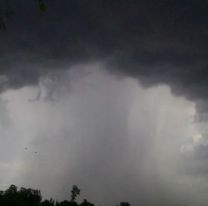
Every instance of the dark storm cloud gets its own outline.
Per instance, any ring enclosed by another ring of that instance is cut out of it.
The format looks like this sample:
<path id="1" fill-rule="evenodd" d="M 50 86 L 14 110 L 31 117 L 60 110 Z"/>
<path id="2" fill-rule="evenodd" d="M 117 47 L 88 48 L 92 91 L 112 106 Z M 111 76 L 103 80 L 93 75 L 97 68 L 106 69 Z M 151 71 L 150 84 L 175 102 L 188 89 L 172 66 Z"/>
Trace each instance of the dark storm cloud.
<path id="1" fill-rule="evenodd" d="M 169 84 L 174 92 L 197 101 L 198 111 L 207 111 L 207 61 L 208 12 L 208 1 L 197 0 L 127 0 L 114 1 L 110 0 L 47 0 L 48 12 L 41 14 L 33 0 L 7 0 L 5 4 L 10 6 L 14 11 L 12 19 L 7 22 L 7 27 L 5 32 L 0 33 L 0 87 L 2 91 L 11 88 L 18 88 L 39 83 L 43 85 L 43 89 L 52 88 L 58 96 L 59 102 L 51 101 L 41 101 L 41 97 L 45 97 L 40 85 L 40 91 L 36 98 L 29 95 L 28 99 L 40 99 L 40 101 L 23 101 L 18 100 L 32 93 L 31 88 L 27 93 L 23 90 L 11 95 L 10 108 L 18 128 L 24 133 L 39 150 L 37 157 L 27 157 L 22 166 L 15 165 L 25 183 L 32 183 L 39 188 L 52 188 L 51 184 L 66 188 L 72 184 L 84 185 L 86 189 L 96 193 L 97 201 L 102 202 L 102 195 L 111 201 L 115 198 L 135 201 L 151 203 L 161 198 L 164 204 L 164 196 L 180 201 L 180 192 L 185 194 L 188 187 L 185 181 L 177 171 L 181 156 L 179 150 L 183 137 L 190 136 L 191 131 L 186 132 L 186 123 L 183 111 L 188 107 L 187 102 L 182 106 L 168 94 L 160 88 L 149 94 L 150 98 L 137 94 L 140 86 L 124 85 L 117 83 L 113 77 L 106 75 L 96 76 L 96 72 L 92 72 L 95 77 L 89 75 L 87 82 L 92 84 L 92 88 L 78 81 L 73 72 L 67 77 L 67 70 L 76 68 L 75 64 L 90 65 L 92 61 L 98 62 L 111 74 L 121 77 L 134 77 L 147 86 L 163 83 Z M 206 146 L 194 147 L 193 156 L 186 168 L 190 167 L 193 159 L 200 159 L 192 170 L 202 174 Z M 70 85 L 61 94 L 62 84 L 62 82 L 74 81 L 78 90 L 68 93 Z M 132 87 L 135 98 L 135 108 L 132 112 L 132 120 L 128 117 L 132 99 L 131 95 Z M 170 116 L 167 120 L 164 116 L 162 107 Z M 99 185 L 103 185 L 103 190 L 98 194 Z M 161 127 L 166 131 L 160 136 Z M 90 189 L 88 185 L 95 185 L 94 188 Z M 56 191 L 62 190 L 54 186 Z M 43 78 L 49 74 L 49 79 Z M 51 183 L 52 178 L 56 183 Z M 188 199 L 186 194 L 183 199 Z M 163 100 L 166 104 L 163 108 Z M 199 191 L 195 195 L 201 195 Z M 128 131 L 130 138 L 128 142 Z"/>
<path id="2" fill-rule="evenodd" d="M 38 11 L 37 6 L 33 1 L 19 1 L 11 0 L 6 3 L 16 12 L 8 23 L 6 32 L 2 33 L 0 38 L 1 44 L 0 53 L 1 51 L 1 73 L 7 81 L 2 81 L 2 87 L 11 87 L 16 88 L 28 84 L 35 84 L 40 76 L 46 74 L 48 70 L 68 68 L 72 64 L 88 61 L 101 60 L 107 64 L 110 71 L 126 76 L 132 76 L 140 79 L 144 84 L 151 85 L 157 83 L 166 83 L 172 86 L 173 92 L 184 94 L 188 97 L 195 98 L 207 98 L 206 92 L 207 88 L 207 68 L 208 64 L 207 55 L 208 51 L 207 47 L 208 27 L 207 28 L 208 16 L 207 12 L 208 6 L 208 1 L 204 0 L 197 1 L 191 0 L 183 0 L 179 1 L 167 0 L 154 1 L 154 0 L 107 1 L 83 0 L 60 1 L 54 0 L 48 1 L 49 11 L 43 15 Z"/>

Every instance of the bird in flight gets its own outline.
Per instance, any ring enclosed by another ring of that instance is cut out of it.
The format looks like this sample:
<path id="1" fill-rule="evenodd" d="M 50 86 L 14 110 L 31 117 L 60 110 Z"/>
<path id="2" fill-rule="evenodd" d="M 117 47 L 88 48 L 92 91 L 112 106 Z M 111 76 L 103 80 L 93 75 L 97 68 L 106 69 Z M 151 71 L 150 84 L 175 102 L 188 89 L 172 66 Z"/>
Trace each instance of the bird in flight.
<path id="1" fill-rule="evenodd" d="M 34 154 L 37 154 L 39 152 L 35 151 L 34 150 Z M 23 149 L 28 150 L 28 148 L 26 147 Z"/>

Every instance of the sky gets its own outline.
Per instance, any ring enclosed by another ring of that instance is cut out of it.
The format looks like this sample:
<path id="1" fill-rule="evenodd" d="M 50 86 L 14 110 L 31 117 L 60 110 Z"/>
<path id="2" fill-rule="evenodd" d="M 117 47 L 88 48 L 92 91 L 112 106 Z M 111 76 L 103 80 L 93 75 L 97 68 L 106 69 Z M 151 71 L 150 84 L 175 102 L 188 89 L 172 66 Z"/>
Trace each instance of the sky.
<path id="1" fill-rule="evenodd" d="M 208 189 L 208 117 L 208 99 L 207 92 L 208 86 L 207 57 L 208 27 L 207 0 L 135 0 L 121 1 L 99 0 L 51 0 L 45 1 L 49 10 L 43 14 L 39 9 L 37 2 L 25 0 L 0 0 L 0 17 L 6 22 L 6 29 L 0 33 L 0 171 L 0 188 L 5 189 L 11 184 L 40 189 L 45 198 L 52 197 L 58 200 L 69 199 L 71 186 L 76 183 L 81 189 L 80 202 L 84 197 L 99 205 L 115 205 L 122 201 L 127 201 L 134 205 L 205 205 L 208 201 L 207 193 Z M 13 12 L 10 19 L 5 18 L 4 14 L 8 9 Z"/>

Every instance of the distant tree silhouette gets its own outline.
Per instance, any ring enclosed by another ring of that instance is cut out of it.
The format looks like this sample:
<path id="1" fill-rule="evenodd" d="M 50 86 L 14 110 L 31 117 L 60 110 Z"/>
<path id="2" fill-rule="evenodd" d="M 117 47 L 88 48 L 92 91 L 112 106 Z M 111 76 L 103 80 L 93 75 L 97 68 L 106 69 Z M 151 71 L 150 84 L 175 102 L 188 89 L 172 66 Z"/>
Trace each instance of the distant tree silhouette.
<path id="1" fill-rule="evenodd" d="M 46 12 L 48 8 L 47 5 L 44 0 L 38 0 L 38 2 L 39 8 L 41 12 Z"/>
<path id="2" fill-rule="evenodd" d="M 42 201 L 40 205 L 43 206 L 54 206 L 55 204 L 53 199 L 49 199 L 51 200 L 44 200 L 43 203 Z"/>
<path id="3" fill-rule="evenodd" d="M 87 201 L 87 199 L 84 199 L 82 203 L 81 202 L 80 206 L 94 206 L 94 204 Z"/>
<path id="4" fill-rule="evenodd" d="M 71 195 L 71 200 L 65 200 L 60 202 L 56 201 L 56 202 L 52 199 L 47 200 L 47 199 L 42 201 L 42 198 L 40 190 L 30 189 L 32 188 L 27 188 L 21 187 L 19 190 L 15 185 L 11 185 L 9 188 L 4 191 L 0 191 L 0 206 L 96 206 L 85 198 L 79 205 L 76 201 L 76 197 L 81 194 L 80 193 L 80 189 L 75 185 L 72 186 Z M 122 202 L 117 206 L 129 206 L 131 205 L 127 202 Z"/>
<path id="5" fill-rule="evenodd" d="M 120 202 L 119 206 L 129 206 L 131 205 L 127 202 Z"/>
<path id="6" fill-rule="evenodd" d="M 17 193 L 17 187 L 15 185 L 12 185 L 5 191 L 5 195 L 13 195 Z"/>
<path id="7" fill-rule="evenodd" d="M 15 185 L 11 185 L 7 190 L 3 191 L 0 192 L 0 205 L 3 206 L 39 206 L 41 202 L 41 198 L 42 199 L 40 191 L 38 190 L 22 188 L 19 191 Z"/>
<path id="8" fill-rule="evenodd" d="M 15 13 L 15 9 L 14 9 L 10 7 L 5 3 L 0 5 L 0 29 L 1 31 L 5 31 L 9 20 L 10 20 Z M 33 0 L 37 5 L 38 8 L 41 13 L 45 13 L 48 9 L 48 7 L 45 0 Z M 31 0 L 30 0 L 31 2 L 33 1 Z"/>
<path id="9" fill-rule="evenodd" d="M 74 202 L 76 198 L 80 193 L 80 189 L 75 185 L 72 186 L 71 195 L 71 202 Z"/>
<path id="10" fill-rule="evenodd" d="M 56 206 L 71 206 L 71 202 L 66 200 L 65 200 L 61 202 Z"/>

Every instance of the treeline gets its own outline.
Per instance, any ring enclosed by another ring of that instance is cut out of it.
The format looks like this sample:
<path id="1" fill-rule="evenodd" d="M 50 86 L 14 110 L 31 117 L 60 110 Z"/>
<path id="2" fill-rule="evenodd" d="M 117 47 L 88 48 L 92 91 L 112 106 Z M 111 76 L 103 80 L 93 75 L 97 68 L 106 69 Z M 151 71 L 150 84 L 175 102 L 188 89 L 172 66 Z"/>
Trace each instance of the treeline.
<path id="1" fill-rule="evenodd" d="M 60 202 L 52 199 L 46 200 L 48 199 L 42 200 L 42 196 L 40 190 L 30 189 L 32 188 L 27 188 L 21 187 L 19 190 L 16 185 L 11 185 L 9 188 L 4 191 L 0 191 L 0 206 L 95 206 L 94 204 L 85 199 L 80 203 L 77 202 L 76 199 L 80 194 L 80 189 L 75 185 L 72 187 L 70 200 L 65 200 Z M 130 206 L 130 204 L 126 202 L 121 202 L 118 206 Z"/>

